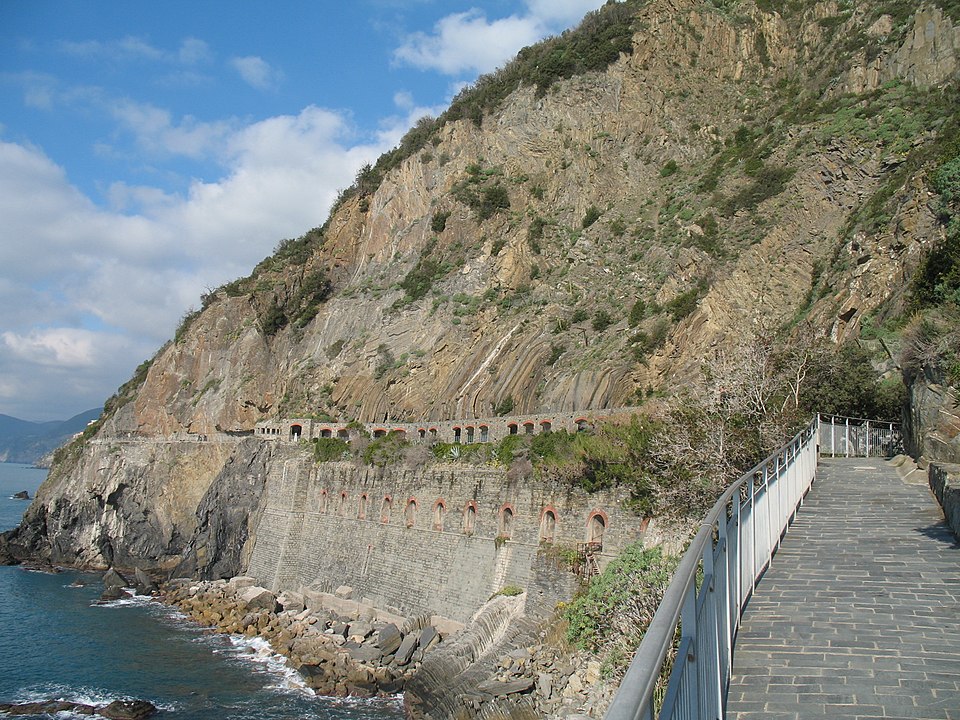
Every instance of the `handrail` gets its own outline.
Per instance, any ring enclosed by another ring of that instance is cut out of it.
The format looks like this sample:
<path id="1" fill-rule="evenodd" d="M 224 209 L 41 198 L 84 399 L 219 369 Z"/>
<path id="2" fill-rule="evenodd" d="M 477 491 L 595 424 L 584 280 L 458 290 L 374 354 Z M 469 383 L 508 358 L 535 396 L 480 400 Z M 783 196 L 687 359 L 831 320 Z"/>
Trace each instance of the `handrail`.
<path id="1" fill-rule="evenodd" d="M 816 466 L 819 416 L 789 442 L 730 485 L 705 516 L 678 567 L 609 708 L 604 720 L 651 720 L 655 718 L 723 718 L 735 640 L 743 608 L 773 556 L 782 537 L 812 483 Z M 680 644 L 660 714 L 656 714 L 655 693 L 668 654 L 673 647 L 679 625 Z M 704 574 L 698 591 L 697 580 L 701 568 Z"/>

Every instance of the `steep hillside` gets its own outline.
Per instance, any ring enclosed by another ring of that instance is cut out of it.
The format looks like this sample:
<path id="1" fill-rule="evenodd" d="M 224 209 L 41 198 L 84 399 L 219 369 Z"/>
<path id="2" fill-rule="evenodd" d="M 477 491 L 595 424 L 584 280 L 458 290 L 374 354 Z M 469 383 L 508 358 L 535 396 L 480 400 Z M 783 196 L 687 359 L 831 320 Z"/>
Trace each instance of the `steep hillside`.
<path id="1" fill-rule="evenodd" d="M 83 431 L 89 423 L 96 420 L 101 415 L 101 409 L 97 408 L 79 414 L 65 421 L 54 421 L 39 423 L 25 421 L 5 415 L 0 415 L 0 462 L 27 463 L 25 464 L 40 463 L 57 448 L 72 439 L 74 435 Z"/>
<path id="2" fill-rule="evenodd" d="M 508 399 L 519 412 L 631 405 L 649 388 L 671 386 L 751 323 L 778 329 L 804 315 L 822 332 L 838 340 L 857 333 L 860 319 L 901 291 L 922 253 L 939 235 L 924 176 L 956 133 L 957 31 L 948 13 L 932 5 L 912 16 L 894 2 L 861 4 L 855 11 L 833 1 L 776 14 L 768 3 L 628 2 L 633 43 L 604 71 L 554 78 L 547 88 L 524 79 L 508 95 L 514 65 L 466 92 L 439 121 L 422 121 L 397 151 L 361 174 L 323 227 L 283 244 L 250 275 L 214 292 L 158 355 L 106 432 L 154 434 L 248 430 L 263 417 L 320 416 L 362 420 L 489 416 Z"/>
<path id="3" fill-rule="evenodd" d="M 953 0 L 916 5 L 902 0 L 791 2 L 716 0 L 628 0 L 606 5 L 575 31 L 521 52 L 514 63 L 463 92 L 441 118 L 422 120 L 394 151 L 360 173 L 322 227 L 281 245 L 250 274 L 205 296 L 201 310 L 186 317 L 176 336 L 108 402 L 103 421 L 61 457 L 18 542 L 34 551 L 81 562 L 108 562 L 121 545 L 124 559 L 173 564 L 190 536 L 202 530 L 197 508 L 219 477 L 239 478 L 230 445 L 162 448 L 159 441 L 250 433 L 260 420 L 327 416 L 341 420 L 438 419 L 638 405 L 651 391 L 675 389 L 696 375 L 702 363 L 751 332 L 789 337 L 792 329 L 838 341 L 857 336 L 864 324 L 899 304 L 923 255 L 945 237 L 928 174 L 960 152 L 957 80 L 960 57 L 960 6 Z M 258 449 L 243 448 L 239 463 L 269 462 Z M 156 537 L 137 545 L 145 527 Z"/>

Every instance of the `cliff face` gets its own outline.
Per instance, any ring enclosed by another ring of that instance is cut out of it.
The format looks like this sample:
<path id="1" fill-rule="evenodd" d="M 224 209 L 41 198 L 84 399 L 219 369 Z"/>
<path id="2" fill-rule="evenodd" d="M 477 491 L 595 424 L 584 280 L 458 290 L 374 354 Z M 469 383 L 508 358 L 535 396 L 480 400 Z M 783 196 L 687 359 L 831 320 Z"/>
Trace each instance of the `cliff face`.
<path id="1" fill-rule="evenodd" d="M 576 75 L 543 88 L 524 82 L 481 120 L 438 121 L 425 142 L 373 182 L 346 194 L 324 227 L 283 245 L 248 277 L 219 289 L 112 406 L 95 438 L 56 467 L 13 544 L 58 561 L 173 565 L 191 547 L 187 568 L 220 575 L 246 563 L 262 479 L 272 466 L 268 448 L 225 435 L 247 433 L 263 418 L 326 416 L 360 420 L 489 417 L 510 403 L 515 413 L 629 406 L 650 388 L 675 388 L 747 328 L 776 328 L 805 317 L 812 331 L 838 340 L 857 334 L 862 318 L 899 297 L 921 254 L 941 233 L 923 174 L 954 124 L 959 28 L 934 2 L 902 17 L 899 4 L 820 2 L 797 10 L 769 11 L 769 2 L 709 3 L 687 0 L 634 1 L 632 48 L 603 71 Z M 200 434 L 213 442 L 180 442 Z"/>

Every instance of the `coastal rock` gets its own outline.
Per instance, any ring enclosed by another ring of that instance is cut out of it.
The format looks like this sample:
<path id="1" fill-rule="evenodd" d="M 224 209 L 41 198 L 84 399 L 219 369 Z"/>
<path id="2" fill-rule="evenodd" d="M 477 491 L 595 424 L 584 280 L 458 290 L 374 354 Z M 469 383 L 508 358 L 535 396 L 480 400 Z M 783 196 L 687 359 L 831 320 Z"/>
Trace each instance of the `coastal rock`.
<path id="1" fill-rule="evenodd" d="M 382 628 L 378 634 L 378 647 L 382 650 L 384 655 L 393 654 L 401 645 L 403 638 L 398 627 L 395 624 L 391 623 Z"/>
<path id="2" fill-rule="evenodd" d="M 11 497 L 14 499 L 25 500 L 29 500 L 30 498 L 28 491 L 24 490 L 16 493 Z"/>
<path id="3" fill-rule="evenodd" d="M 108 602 L 117 600 L 130 596 L 122 587 L 114 586 L 108 586 L 101 595 L 99 599 L 100 602 Z"/>
<path id="4" fill-rule="evenodd" d="M 75 702 L 60 700 L 47 700 L 43 701 L 24 703 L 0 703 L 0 713 L 15 716 L 57 715 L 59 713 L 70 713 L 76 715 L 100 716 L 109 720 L 144 720 L 157 712 L 157 708 L 149 702 L 142 700 L 116 700 L 106 705 L 98 706 Z"/>
<path id="5" fill-rule="evenodd" d="M 257 586 L 252 586 L 243 589 L 238 594 L 238 598 L 243 605 L 250 609 L 264 609 L 274 613 L 278 608 L 278 604 L 275 595 L 269 590 L 265 588 Z"/>
<path id="6" fill-rule="evenodd" d="M 102 580 L 105 588 L 122 588 L 129 587 L 132 585 L 129 580 L 114 568 L 110 568 L 104 575 Z"/>
<path id="7" fill-rule="evenodd" d="M 532 678 L 526 677 L 506 682 L 488 681 L 480 684 L 477 688 L 478 691 L 497 697 L 509 695 L 529 691 L 534 685 L 536 681 Z"/>
<path id="8" fill-rule="evenodd" d="M 136 588 L 138 594 L 147 595 L 152 595 L 159 591 L 156 584 L 150 576 L 140 568 L 136 568 L 135 572 Z"/>
<path id="9" fill-rule="evenodd" d="M 415 633 L 411 633 L 405 637 L 396 651 L 395 656 L 395 660 L 396 664 L 402 666 L 408 664 L 412 656 L 418 645 L 419 635 Z"/>
<path id="10" fill-rule="evenodd" d="M 156 707 L 147 701 L 139 700 L 128 701 L 126 700 L 117 700 L 96 709 L 98 714 L 110 720 L 141 720 L 151 716 L 158 711 Z"/>

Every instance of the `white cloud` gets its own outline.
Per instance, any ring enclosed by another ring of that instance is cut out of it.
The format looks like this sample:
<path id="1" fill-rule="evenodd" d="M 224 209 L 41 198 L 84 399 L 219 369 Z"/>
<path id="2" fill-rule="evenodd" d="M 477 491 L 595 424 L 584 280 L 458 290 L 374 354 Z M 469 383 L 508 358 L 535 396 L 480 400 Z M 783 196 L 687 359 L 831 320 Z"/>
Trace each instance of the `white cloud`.
<path id="1" fill-rule="evenodd" d="M 197 38 L 189 37 L 183 40 L 177 53 L 177 58 L 181 64 L 188 65 L 193 65 L 212 59 L 212 53 L 208 44 L 204 41 Z"/>
<path id="2" fill-rule="evenodd" d="M 419 32 L 409 35 L 394 52 L 395 61 L 425 70 L 435 70 L 449 75 L 490 72 L 509 60 L 523 47 L 534 43 L 575 23 L 588 12 L 601 6 L 604 0 L 528 0 L 526 14 L 491 20 L 478 9 L 447 15 L 438 21 L 430 34 Z"/>
<path id="3" fill-rule="evenodd" d="M 372 142 L 356 143 L 354 129 L 343 115 L 311 105 L 298 113 L 245 124 L 233 119 L 211 127 L 172 115 L 160 109 L 125 107 L 117 118 L 136 131 L 141 142 L 169 152 L 206 153 L 225 169 L 220 179 L 194 180 L 183 195 L 165 193 L 156 187 L 115 183 L 108 188 L 109 209 L 97 205 L 71 183 L 65 171 L 36 147 L 0 140 L 0 303 L 19 311 L 0 314 L 0 375 L 11 392 L 0 389 L 0 412 L 32 418 L 37 416 L 37 402 L 50 409 L 48 417 L 65 417 L 104 401 L 138 364 L 170 337 L 186 309 L 199 303 L 200 293 L 249 272 L 284 237 L 295 237 L 322 223 L 339 189 L 350 185 L 358 169 L 395 143 L 406 115 L 382 130 Z M 409 113 L 425 114 L 410 99 Z"/>
<path id="4" fill-rule="evenodd" d="M 169 111 L 149 104 L 123 99 L 103 103 L 123 128 L 132 133 L 141 148 L 155 154 L 168 154 L 200 159 L 216 154 L 228 137 L 234 124 L 230 121 L 202 122 L 190 116 L 184 117 L 175 124 Z"/>
<path id="5" fill-rule="evenodd" d="M 598 8 L 604 4 L 604 0 L 527 0 L 528 11 L 530 15 L 545 24 L 558 24 L 564 27 L 577 24 L 581 18 L 589 12 Z"/>
<path id="6" fill-rule="evenodd" d="M 155 47 L 145 40 L 135 36 L 126 36 L 117 40 L 107 41 L 90 40 L 86 41 L 60 41 L 55 46 L 61 53 L 86 60 L 100 60 L 124 62 L 134 60 L 142 60 L 190 66 L 209 61 L 213 54 L 208 44 L 203 40 L 192 37 L 184 38 L 176 50 L 167 50 Z"/>
<path id="7" fill-rule="evenodd" d="M 396 59 L 421 69 L 434 69 L 450 75 L 466 72 L 488 73 L 514 55 L 519 48 L 534 42 L 543 35 L 537 20 L 529 17 L 521 18 L 516 16 L 490 21 L 478 9 L 449 15 L 437 22 L 431 35 L 419 32 L 412 35 L 395 51 Z"/>
<path id="8" fill-rule="evenodd" d="M 282 73 L 258 56 L 234 57 L 229 62 L 245 82 L 255 89 L 264 90 L 270 89 L 276 86 L 282 78 Z"/>
<path id="9" fill-rule="evenodd" d="M 151 45 L 143 39 L 132 36 L 127 36 L 118 40 L 105 42 L 93 40 L 85 41 L 62 41 L 57 44 L 58 49 L 65 54 L 84 59 L 124 60 L 139 59 L 154 61 L 162 60 L 166 57 L 163 51 Z"/>
<path id="10" fill-rule="evenodd" d="M 93 332 L 70 328 L 57 328 L 46 330 L 33 330 L 24 336 L 9 332 L 0 333 L 0 340 L 15 359 L 21 362 L 42 365 L 52 365 L 67 368 L 74 368 L 88 366 L 93 362 L 96 336 Z"/>

